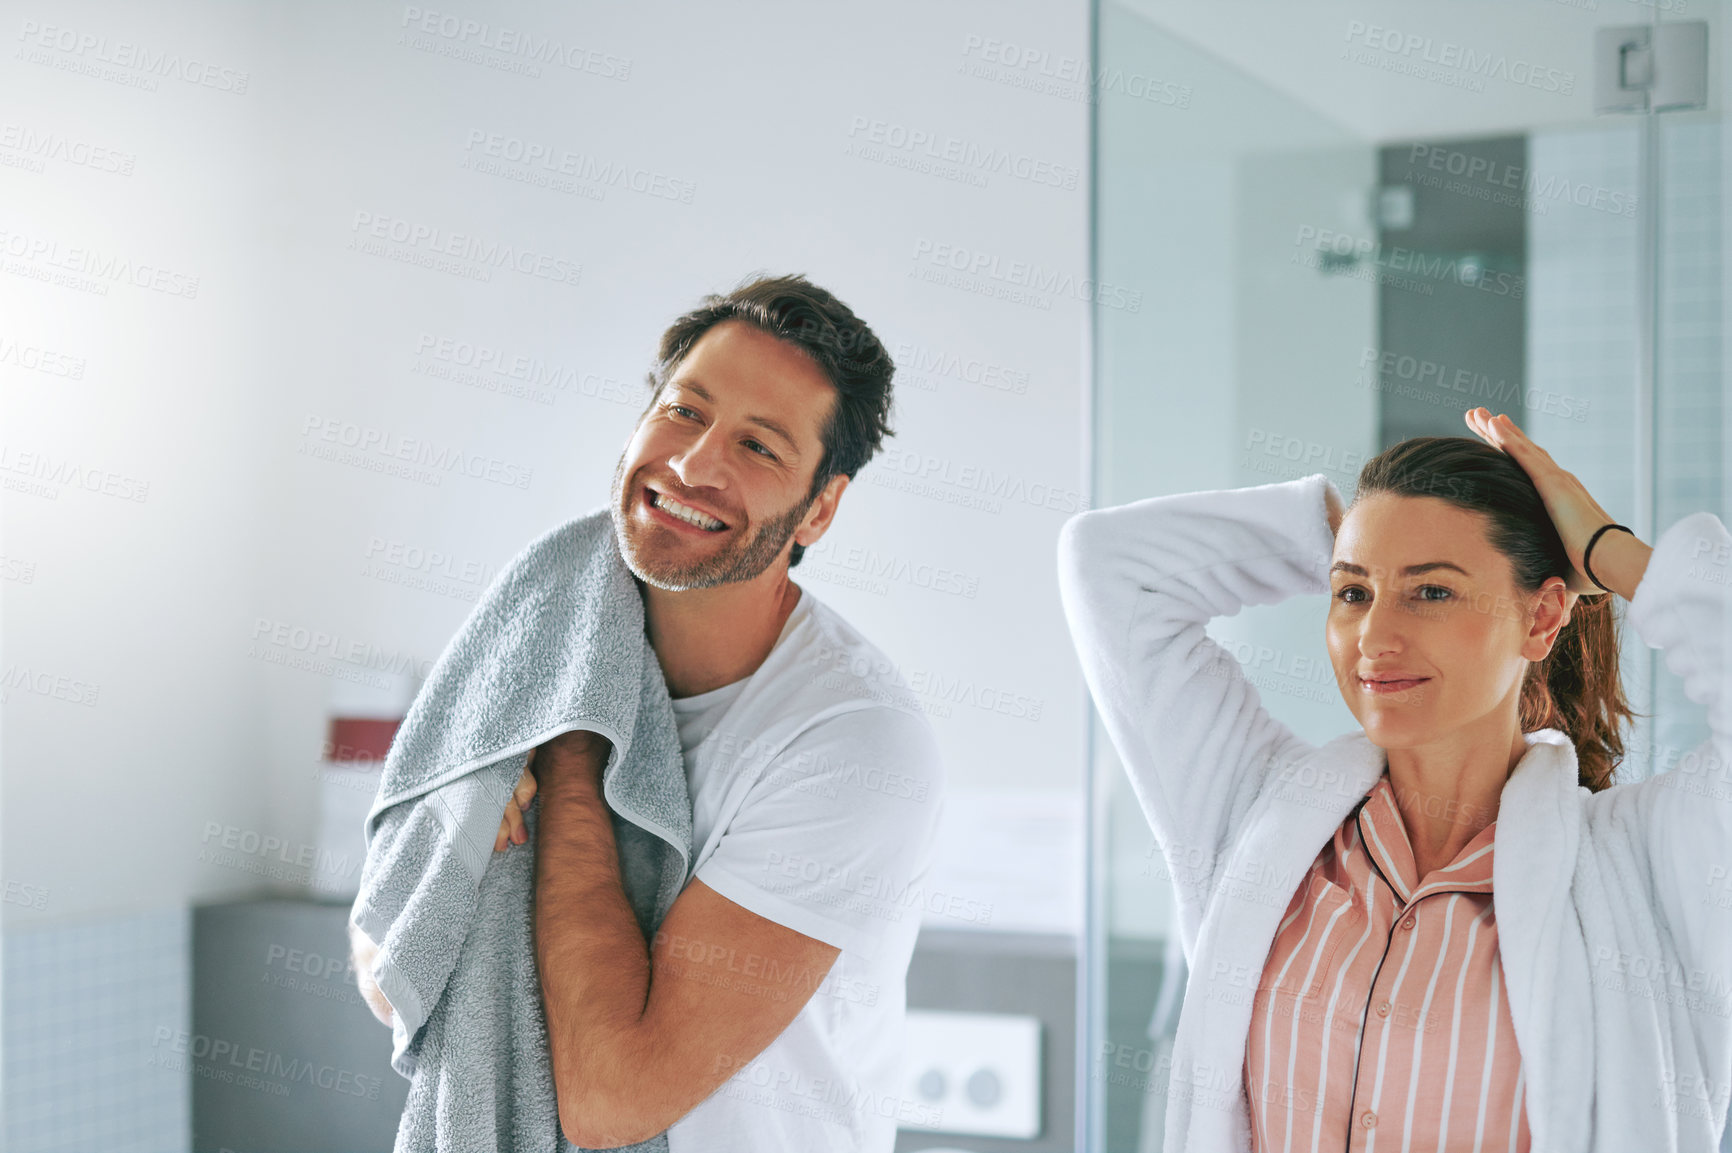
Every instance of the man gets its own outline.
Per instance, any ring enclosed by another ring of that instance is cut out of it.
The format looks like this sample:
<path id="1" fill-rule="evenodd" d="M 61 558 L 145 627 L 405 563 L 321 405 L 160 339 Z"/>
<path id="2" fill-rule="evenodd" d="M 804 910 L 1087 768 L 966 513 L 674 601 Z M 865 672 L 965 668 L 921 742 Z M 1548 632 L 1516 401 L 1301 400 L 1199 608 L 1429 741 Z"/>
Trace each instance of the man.
<path id="1" fill-rule="evenodd" d="M 539 799 L 534 926 L 561 1126 L 575 1145 L 607 1148 L 667 1132 L 671 1152 L 890 1151 L 898 1121 L 921 1113 L 899 1097 L 904 988 L 940 806 L 942 772 L 932 732 L 884 655 L 790 577 L 790 570 L 831 525 L 850 479 L 872 458 L 888 429 L 892 362 L 871 330 L 831 294 L 798 276 L 756 280 L 681 317 L 663 335 L 649 403 L 614 473 L 610 507 L 621 552 L 644 593 L 646 626 L 673 700 L 694 810 L 692 875 L 651 943 L 646 943 L 622 889 L 612 827 L 598 784 L 611 745 L 596 733 L 568 732 L 537 749 L 502 823 L 497 849 L 524 841 L 521 807 Z M 373 1010 L 388 1022 L 390 1007 L 369 980 L 372 944 L 356 931 L 357 970 Z"/>

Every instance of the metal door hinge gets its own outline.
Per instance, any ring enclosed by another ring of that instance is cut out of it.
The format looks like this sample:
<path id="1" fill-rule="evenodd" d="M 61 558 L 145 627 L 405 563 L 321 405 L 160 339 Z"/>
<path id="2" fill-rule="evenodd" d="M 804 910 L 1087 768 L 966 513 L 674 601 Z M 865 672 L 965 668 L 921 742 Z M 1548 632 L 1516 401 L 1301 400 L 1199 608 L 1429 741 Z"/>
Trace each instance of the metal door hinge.
<path id="1" fill-rule="evenodd" d="M 1638 112 L 1704 108 L 1707 102 L 1708 22 L 1699 20 L 1598 28 L 1595 37 L 1595 110 L 1599 112 Z"/>

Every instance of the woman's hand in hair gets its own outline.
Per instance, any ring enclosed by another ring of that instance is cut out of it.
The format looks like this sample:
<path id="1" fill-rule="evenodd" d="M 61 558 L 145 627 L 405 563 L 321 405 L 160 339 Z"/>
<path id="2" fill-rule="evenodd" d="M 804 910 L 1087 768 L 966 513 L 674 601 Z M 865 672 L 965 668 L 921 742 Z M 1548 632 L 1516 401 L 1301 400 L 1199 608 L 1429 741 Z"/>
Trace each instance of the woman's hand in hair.
<path id="1" fill-rule="evenodd" d="M 1525 435 L 1505 413 L 1493 416 L 1487 408 L 1478 407 L 1465 412 L 1465 421 L 1482 439 L 1512 457 L 1526 471 L 1537 490 L 1559 534 L 1574 571 L 1566 582 L 1567 589 L 1578 594 L 1596 594 L 1603 592 L 1583 572 L 1583 550 L 1596 530 L 1615 519 L 1590 495 L 1580 480 L 1557 464 L 1550 454 Z M 1607 540 L 1603 536 L 1594 554 L 1598 557 Z"/>

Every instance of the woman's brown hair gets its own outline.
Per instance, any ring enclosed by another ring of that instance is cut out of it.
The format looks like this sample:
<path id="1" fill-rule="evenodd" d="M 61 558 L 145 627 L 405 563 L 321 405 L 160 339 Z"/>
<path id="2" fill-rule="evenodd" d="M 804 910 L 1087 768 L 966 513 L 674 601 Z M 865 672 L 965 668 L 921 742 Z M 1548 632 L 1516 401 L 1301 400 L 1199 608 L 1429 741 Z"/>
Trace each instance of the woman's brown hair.
<path id="1" fill-rule="evenodd" d="M 1515 584 L 1522 594 L 1533 594 L 1552 576 L 1568 579 L 1573 569 L 1563 544 L 1532 480 L 1511 456 L 1475 438 L 1422 436 L 1405 439 L 1369 460 L 1359 474 L 1354 502 L 1373 494 L 1435 497 L 1486 517 L 1488 542 L 1510 560 Z M 1623 728 L 1635 714 L 1623 692 L 1619 671 L 1619 626 L 1610 595 L 1578 598 L 1547 657 L 1530 665 L 1520 693 L 1519 722 L 1524 732 L 1550 727 L 1564 732 L 1576 745 L 1580 784 L 1595 792 L 1607 787 L 1624 753 Z"/>

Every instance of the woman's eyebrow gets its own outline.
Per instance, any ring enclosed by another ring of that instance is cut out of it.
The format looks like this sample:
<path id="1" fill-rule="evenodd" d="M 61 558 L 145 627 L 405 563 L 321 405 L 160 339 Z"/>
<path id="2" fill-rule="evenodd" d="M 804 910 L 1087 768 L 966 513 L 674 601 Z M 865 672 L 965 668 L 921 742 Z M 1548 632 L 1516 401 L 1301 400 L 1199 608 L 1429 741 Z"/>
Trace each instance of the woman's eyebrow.
<path id="1" fill-rule="evenodd" d="M 1465 576 L 1473 575 L 1454 563 L 1445 561 L 1433 561 L 1406 566 L 1400 570 L 1400 575 L 1407 576 L 1442 568 L 1454 570 Z M 1340 571 L 1362 576 L 1369 575 L 1368 570 L 1354 563 L 1346 561 L 1337 561 L 1331 566 L 1330 574 Z"/>

